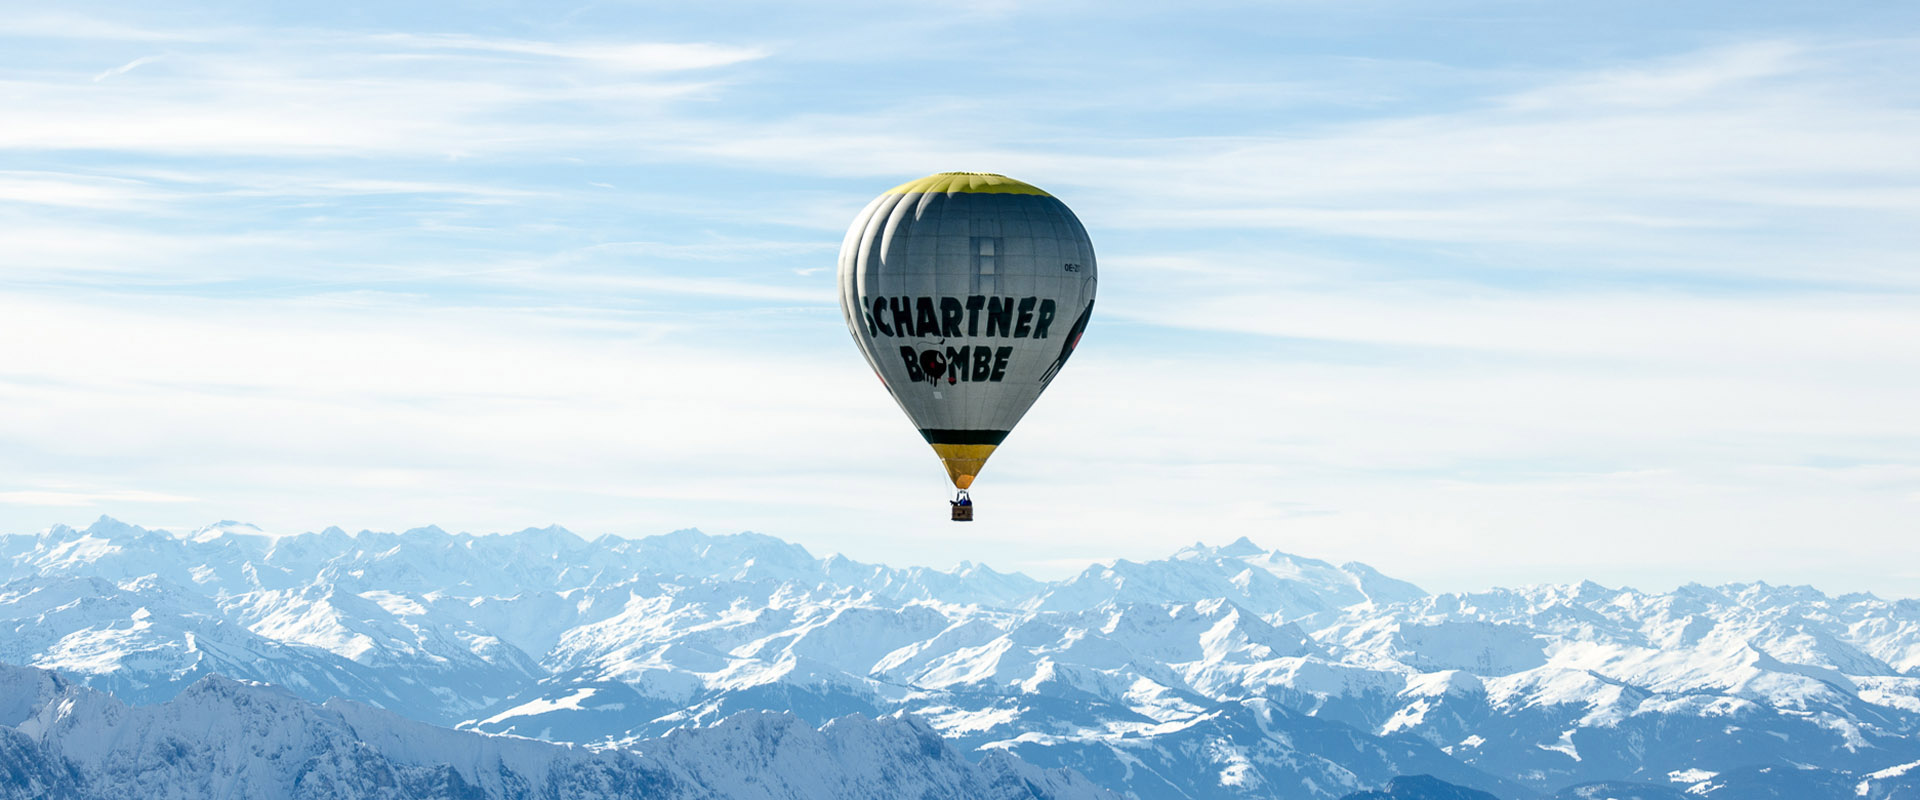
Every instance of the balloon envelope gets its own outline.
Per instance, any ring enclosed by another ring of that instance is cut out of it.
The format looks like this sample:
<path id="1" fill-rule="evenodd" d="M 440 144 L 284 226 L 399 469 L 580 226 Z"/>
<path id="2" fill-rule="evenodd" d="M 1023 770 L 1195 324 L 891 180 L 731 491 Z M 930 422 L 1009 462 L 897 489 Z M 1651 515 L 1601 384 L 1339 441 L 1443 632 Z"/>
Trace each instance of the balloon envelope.
<path id="1" fill-rule="evenodd" d="M 968 488 L 983 465 L 1058 372 L 1073 351 L 1091 315 L 1097 278 L 1094 252 L 1084 227 L 1064 203 L 1034 186 L 999 175 L 983 173 L 941 173 L 895 187 L 868 204 L 851 225 L 841 249 L 838 270 L 840 302 L 852 335 L 875 372 L 942 460 L 955 486 Z"/>

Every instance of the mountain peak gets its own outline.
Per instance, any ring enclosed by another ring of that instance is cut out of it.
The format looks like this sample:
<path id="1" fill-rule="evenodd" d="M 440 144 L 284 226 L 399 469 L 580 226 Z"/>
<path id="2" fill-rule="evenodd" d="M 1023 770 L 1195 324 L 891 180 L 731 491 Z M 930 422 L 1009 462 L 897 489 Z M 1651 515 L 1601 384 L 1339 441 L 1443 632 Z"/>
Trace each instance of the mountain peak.
<path id="1" fill-rule="evenodd" d="M 116 519 L 104 514 L 81 532 L 86 534 L 106 538 L 138 536 L 149 532 L 148 530 Z"/>
<path id="2" fill-rule="evenodd" d="M 550 524 L 544 527 L 528 527 L 507 535 L 512 536 L 545 539 L 579 540 L 584 541 L 583 537 L 558 524 Z"/>
<path id="3" fill-rule="evenodd" d="M 44 540 L 48 539 L 61 540 L 77 535 L 79 531 L 63 523 L 56 523 L 39 532 L 38 537 Z"/>
<path id="4" fill-rule="evenodd" d="M 1184 560 L 1223 558 L 1244 558 L 1261 555 L 1267 552 L 1254 543 L 1247 536 L 1242 536 L 1225 546 L 1213 547 L 1198 541 L 1177 551 L 1171 558 L 1175 560 Z"/>
<path id="5" fill-rule="evenodd" d="M 1241 536 L 1233 542 L 1215 550 L 1217 555 L 1231 557 L 1242 557 L 1258 555 L 1267 552 L 1253 542 L 1246 536 Z"/>
<path id="6" fill-rule="evenodd" d="M 261 681 L 230 678 L 218 673 L 209 673 L 191 684 L 181 691 L 178 697 L 185 700 L 208 699 L 218 700 L 243 696 L 265 699 L 269 698 L 276 703 L 297 704 L 301 702 L 298 697 L 286 688 Z"/>
<path id="7" fill-rule="evenodd" d="M 264 531 L 257 526 L 247 523 L 231 520 L 224 520 L 199 528 L 188 533 L 182 538 L 191 542 L 209 542 L 227 535 L 264 535 Z"/>

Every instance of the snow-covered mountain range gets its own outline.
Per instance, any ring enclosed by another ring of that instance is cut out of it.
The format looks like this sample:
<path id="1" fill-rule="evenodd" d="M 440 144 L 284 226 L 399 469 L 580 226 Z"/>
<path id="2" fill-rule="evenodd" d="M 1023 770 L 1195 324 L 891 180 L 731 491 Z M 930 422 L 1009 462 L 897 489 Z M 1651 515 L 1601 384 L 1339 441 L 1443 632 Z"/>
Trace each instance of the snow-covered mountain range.
<path id="1" fill-rule="evenodd" d="M 476 782 L 456 761 L 402 743 L 466 736 L 452 749 L 534 753 L 503 768 L 535 787 L 560 759 L 603 776 L 672 774 L 664 744 L 770 726 L 830 740 L 843 730 L 886 739 L 933 731 L 974 765 L 940 779 L 994 785 L 1021 771 L 1066 767 L 1107 789 L 1144 798 L 1336 798 L 1363 790 L 1395 791 L 1394 777 L 1421 774 L 1504 798 L 1620 796 L 1920 798 L 1920 603 L 1753 584 L 1646 593 L 1587 584 L 1434 595 L 1365 567 L 1263 551 L 1243 539 L 1225 547 L 1192 546 L 1159 561 L 1097 565 L 1070 579 L 1047 583 L 969 563 L 948 571 L 863 564 L 755 534 L 583 539 L 558 527 L 479 537 L 427 528 L 397 534 L 328 530 L 279 538 L 231 521 L 181 535 L 102 520 L 0 539 L 0 662 L 58 672 L 52 683 L 115 720 L 154 719 L 207 706 L 206 694 L 253 697 L 246 708 L 293 707 L 307 741 L 364 741 L 393 775 Z M 139 757 L 88 750 L 84 726 L 55 729 L 0 695 L 0 749 L 58 753 L 81 774 L 137 775 Z M 1060 792 L 1095 792 L 1054 771 Z M 709 779 L 674 778 L 722 794 Z"/>
<path id="2" fill-rule="evenodd" d="M 789 713 L 762 712 L 736 715 L 717 725 L 614 748 L 595 749 L 437 728 L 348 700 L 308 703 L 280 689 L 213 676 L 196 682 L 166 704 L 134 707 L 43 670 L 0 667 L 0 798 L 147 798 L 151 800 L 222 798 L 453 798 L 586 800 L 643 797 L 653 800 L 810 800 L 814 798 L 1037 800 L 1119 800 L 1070 771 L 1037 769 L 1001 752 L 971 763 L 922 722 L 901 715 L 877 720 L 848 716 L 816 730 Z"/>

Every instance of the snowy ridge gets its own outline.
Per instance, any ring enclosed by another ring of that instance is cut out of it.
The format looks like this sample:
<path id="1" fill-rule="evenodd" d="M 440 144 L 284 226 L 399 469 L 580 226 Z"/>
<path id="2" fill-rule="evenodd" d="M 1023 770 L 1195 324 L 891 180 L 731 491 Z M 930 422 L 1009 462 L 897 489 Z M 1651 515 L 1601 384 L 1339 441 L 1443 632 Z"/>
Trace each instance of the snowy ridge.
<path id="1" fill-rule="evenodd" d="M 164 704 L 136 708 L 39 670 L 4 666 L 0 675 L 0 777 L 0 797 L 151 798 L 259 797 L 264 798 L 614 798 L 784 800 L 802 798 L 981 798 L 985 800 L 1115 800 L 1112 794 L 1065 770 L 1042 770 L 1005 756 L 970 764 L 925 724 L 909 718 L 842 718 L 816 730 L 789 714 L 765 712 L 738 715 L 709 728 L 685 731 L 623 749 L 595 749 L 439 729 L 345 700 L 318 707 L 275 688 L 207 677 Z"/>
<path id="2" fill-rule="evenodd" d="M 1920 758 L 1920 603 L 1751 583 L 1647 593 L 1586 583 L 1435 596 L 1369 568 L 1261 550 L 1245 538 L 1223 547 L 1190 546 L 1163 560 L 1098 564 L 1067 580 L 1047 583 L 969 563 L 948 571 L 863 564 L 756 534 L 584 539 L 557 527 L 481 536 L 424 528 L 397 533 L 325 531 L 277 538 L 233 521 L 178 535 L 108 520 L 0 541 L 0 661 L 51 669 L 135 703 L 166 702 L 210 675 L 269 683 L 309 702 L 341 697 L 425 723 L 562 742 L 635 748 L 759 710 L 790 712 L 809 725 L 909 712 L 974 759 L 1011 752 L 1036 765 L 1074 768 L 1096 783 L 1144 797 L 1337 797 L 1419 773 L 1515 799 L 1578 785 L 1620 782 L 1709 793 L 1715 781 L 1759 785 L 1804 779 L 1799 766 L 1828 770 L 1844 786 L 1898 784 Z"/>

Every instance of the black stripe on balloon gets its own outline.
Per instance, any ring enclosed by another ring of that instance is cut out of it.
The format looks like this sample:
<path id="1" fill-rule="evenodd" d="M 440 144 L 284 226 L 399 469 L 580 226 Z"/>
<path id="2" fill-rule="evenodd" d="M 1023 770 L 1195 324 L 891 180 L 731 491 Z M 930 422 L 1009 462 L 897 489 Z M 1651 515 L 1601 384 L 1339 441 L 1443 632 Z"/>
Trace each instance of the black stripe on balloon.
<path id="1" fill-rule="evenodd" d="M 920 429 L 920 432 L 929 444 L 946 445 L 1000 445 L 1010 432 L 1002 430 Z"/>

